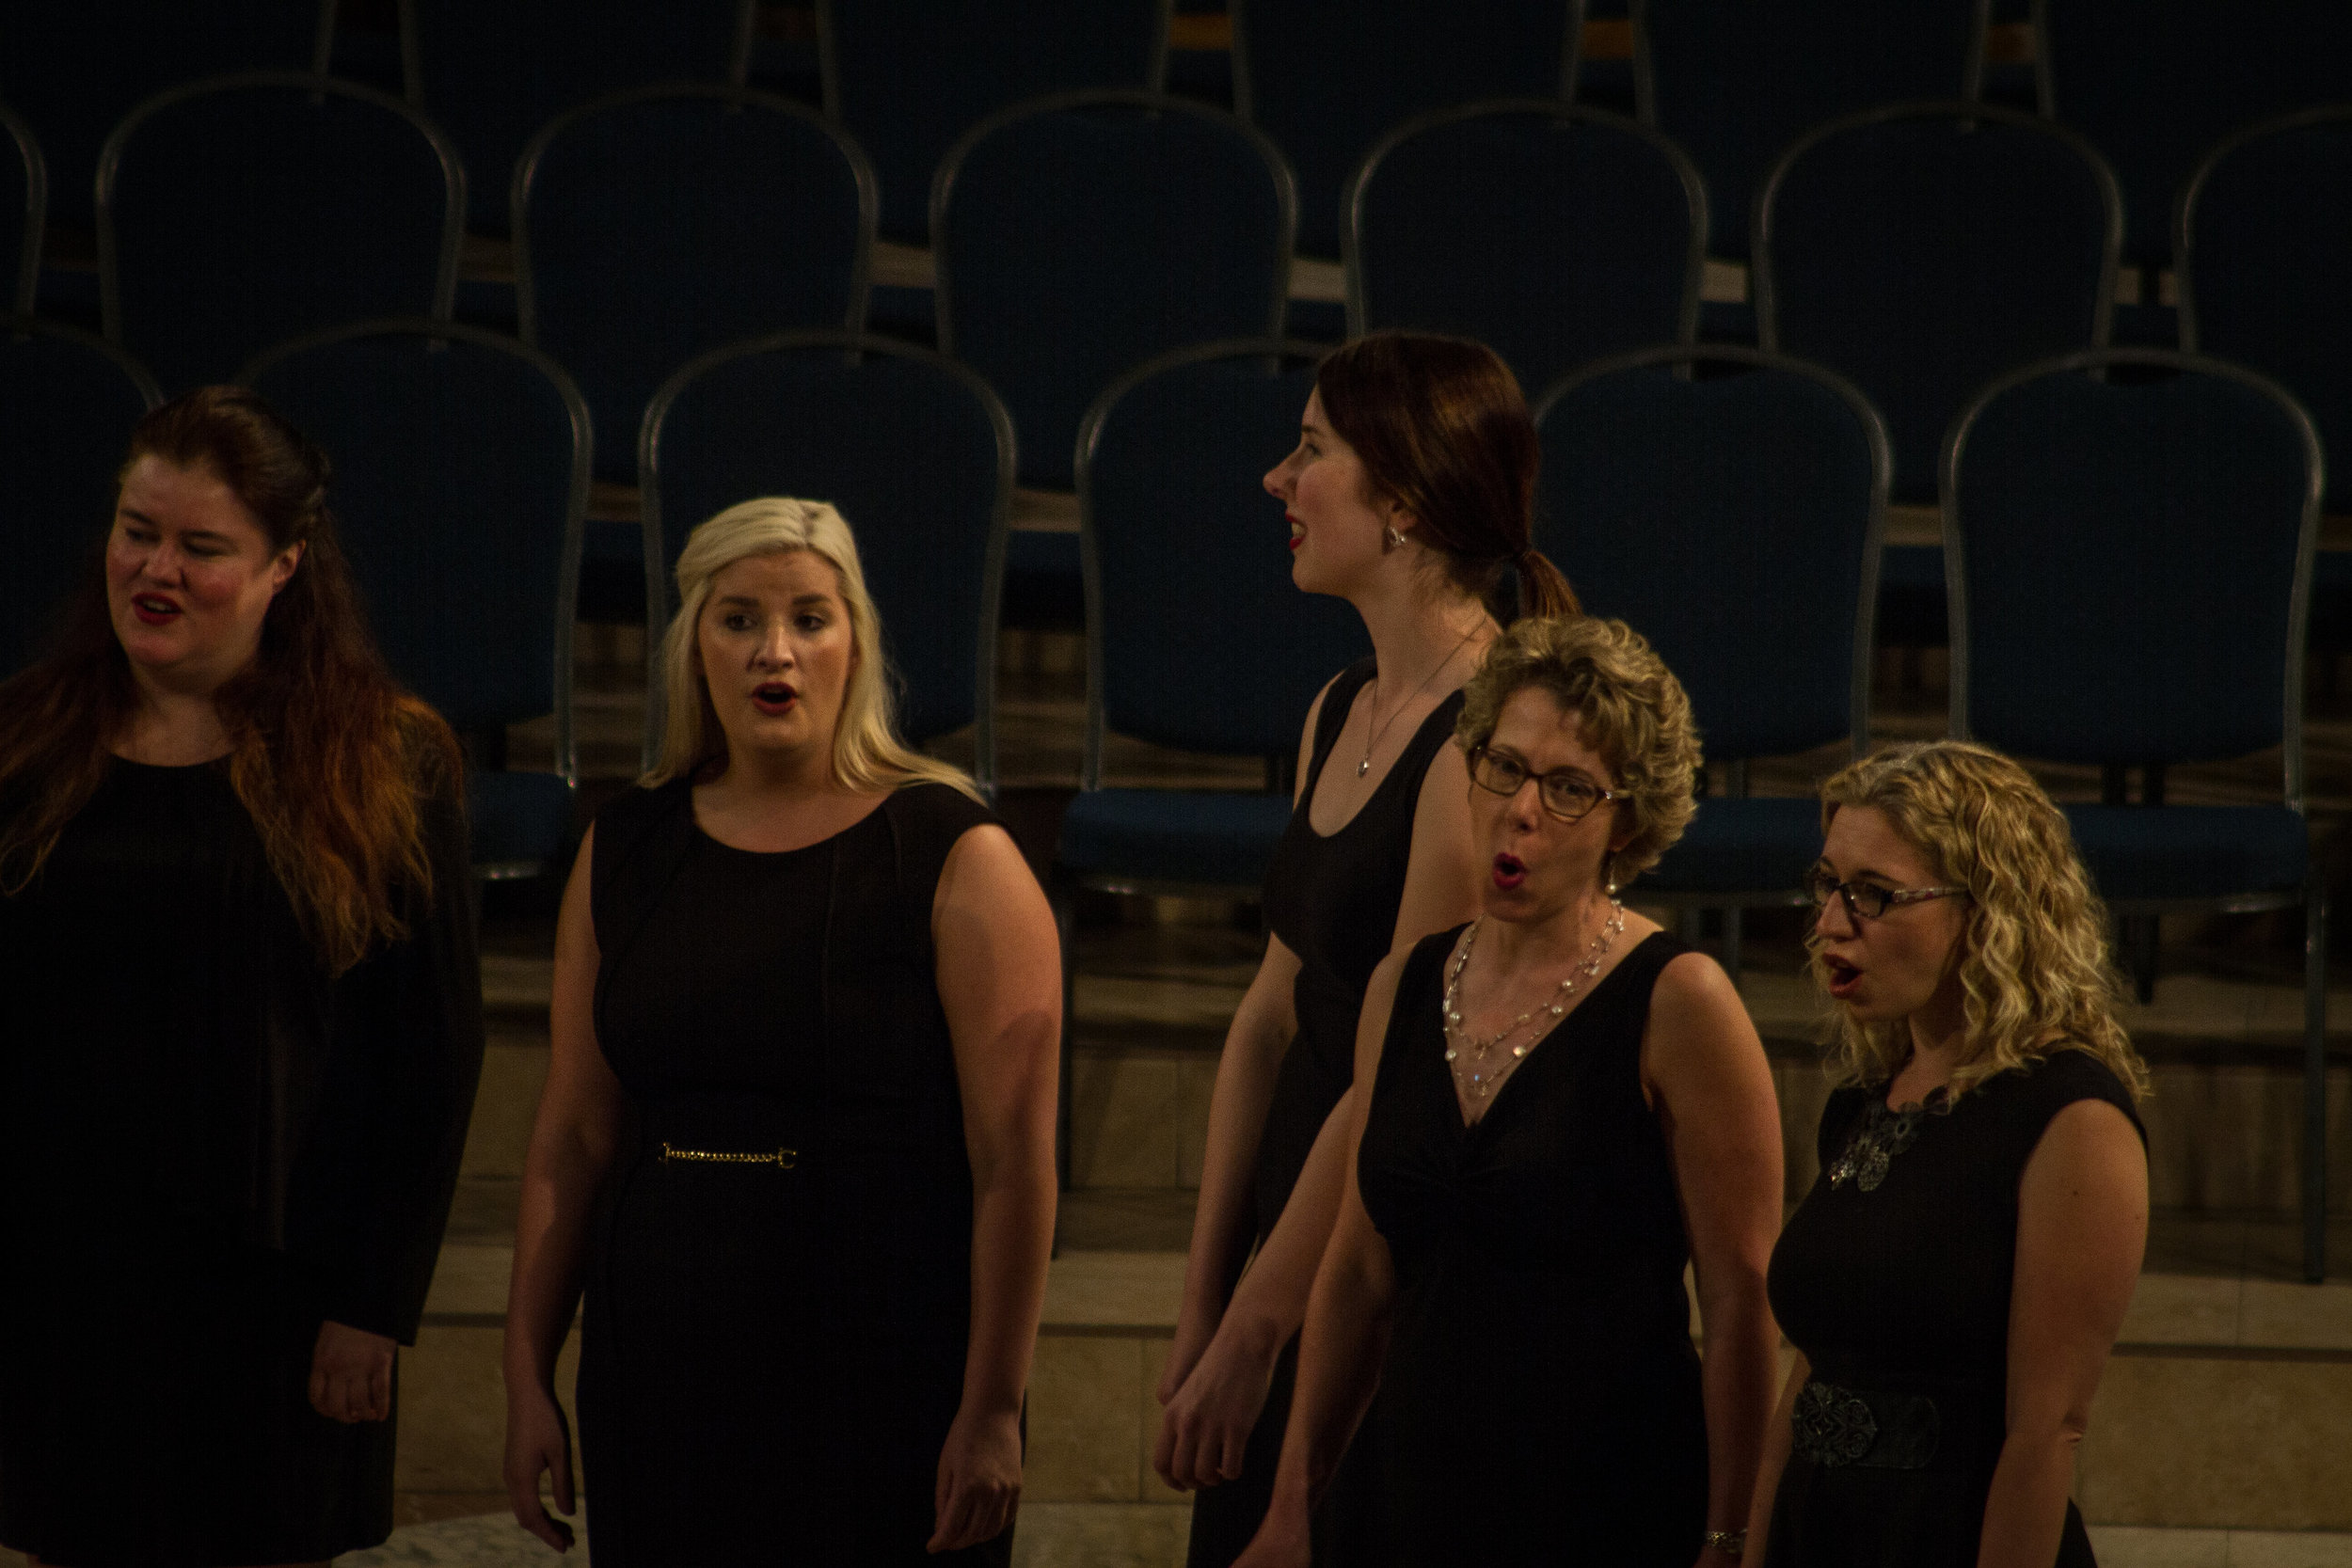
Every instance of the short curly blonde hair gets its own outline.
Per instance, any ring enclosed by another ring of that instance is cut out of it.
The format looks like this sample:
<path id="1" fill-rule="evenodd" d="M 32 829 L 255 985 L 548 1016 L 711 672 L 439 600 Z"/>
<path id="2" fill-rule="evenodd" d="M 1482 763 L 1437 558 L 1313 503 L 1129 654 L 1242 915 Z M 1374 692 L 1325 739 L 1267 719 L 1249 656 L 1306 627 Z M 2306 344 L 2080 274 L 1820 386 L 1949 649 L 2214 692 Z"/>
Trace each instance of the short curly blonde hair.
<path id="1" fill-rule="evenodd" d="M 1978 1050 L 1954 1074 L 1954 1094 L 2062 1049 L 2082 1049 L 2105 1063 L 2137 1097 L 2148 1094 L 2148 1072 L 2113 1011 L 2122 989 L 2107 950 L 2106 912 L 2080 862 L 2063 814 L 2025 768 L 2004 754 L 1977 743 L 1946 740 L 1886 747 L 1832 776 L 1821 787 L 1823 832 L 1843 806 L 1867 806 L 1883 812 L 1898 834 L 1930 862 L 1934 881 L 1967 888 L 1960 972 L 1967 1035 Z M 1909 1055 L 1910 1037 L 1904 1022 L 1864 1025 L 1839 1018 L 1833 1072 L 1842 1082 L 1879 1085 L 1891 1079 Z M 1818 927 L 1807 938 L 1816 977 L 1826 986 Z"/>
<path id="2" fill-rule="evenodd" d="M 1613 859 L 1610 876 L 1621 887 L 1655 863 L 1682 834 L 1695 810 L 1694 787 L 1703 758 L 1688 698 L 1680 684 L 1646 641 L 1622 621 L 1570 615 L 1518 620 L 1494 641 L 1478 673 L 1468 682 L 1454 739 L 1467 755 L 1491 739 L 1508 699 L 1530 686 L 1544 690 L 1581 720 L 1583 742 L 1600 754 L 1615 776 L 1611 787 L 1625 797 L 1616 808 L 1631 819 L 1633 837 Z"/>

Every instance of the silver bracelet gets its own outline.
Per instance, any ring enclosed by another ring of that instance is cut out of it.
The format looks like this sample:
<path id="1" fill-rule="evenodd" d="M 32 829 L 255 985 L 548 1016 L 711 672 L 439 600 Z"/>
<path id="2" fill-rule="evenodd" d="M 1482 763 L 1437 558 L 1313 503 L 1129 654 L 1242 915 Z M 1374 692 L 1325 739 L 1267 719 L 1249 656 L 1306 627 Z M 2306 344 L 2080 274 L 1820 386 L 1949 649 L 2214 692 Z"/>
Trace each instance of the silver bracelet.
<path id="1" fill-rule="evenodd" d="M 1706 1546 L 1715 1548 L 1731 1557 L 1737 1559 L 1743 1555 L 1747 1533 L 1746 1528 L 1733 1530 L 1707 1530 L 1702 1540 Z"/>

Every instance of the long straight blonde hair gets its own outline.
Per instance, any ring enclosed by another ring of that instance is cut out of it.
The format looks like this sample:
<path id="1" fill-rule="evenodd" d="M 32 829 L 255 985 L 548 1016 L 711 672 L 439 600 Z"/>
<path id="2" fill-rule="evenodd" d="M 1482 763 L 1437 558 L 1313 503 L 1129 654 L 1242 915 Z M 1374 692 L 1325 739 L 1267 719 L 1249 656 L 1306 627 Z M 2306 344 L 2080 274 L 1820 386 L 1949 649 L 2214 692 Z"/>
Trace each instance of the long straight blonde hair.
<path id="1" fill-rule="evenodd" d="M 640 782 L 648 788 L 677 778 L 694 779 L 727 757 L 726 744 L 701 666 L 697 632 L 716 575 L 738 560 L 805 549 L 834 568 L 849 613 L 855 654 L 833 739 L 831 760 L 835 783 L 860 794 L 921 782 L 943 783 L 983 803 L 983 797 L 967 772 L 909 748 L 897 735 L 891 683 L 883 653 L 880 622 L 865 582 L 855 541 L 844 517 L 829 503 L 771 496 L 728 507 L 695 529 L 686 543 L 675 570 L 682 606 L 666 631 L 660 653 L 667 712 L 659 754 Z"/>

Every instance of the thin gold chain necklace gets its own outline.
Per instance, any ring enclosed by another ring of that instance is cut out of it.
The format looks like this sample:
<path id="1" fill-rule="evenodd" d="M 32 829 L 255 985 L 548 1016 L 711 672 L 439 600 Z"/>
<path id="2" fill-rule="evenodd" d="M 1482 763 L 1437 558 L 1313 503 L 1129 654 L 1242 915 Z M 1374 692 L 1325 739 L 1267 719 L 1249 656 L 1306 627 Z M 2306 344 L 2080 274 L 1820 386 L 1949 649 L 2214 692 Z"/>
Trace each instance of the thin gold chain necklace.
<path id="1" fill-rule="evenodd" d="M 1473 626 L 1454 646 L 1407 698 L 1392 711 L 1387 721 L 1378 722 L 1368 738 L 1355 775 L 1360 779 L 1368 773 L 1373 751 L 1385 732 L 1412 702 L 1418 699 L 1481 629 L 1481 626 Z M 1371 714 L 1376 717 L 1378 702 L 1378 676 L 1375 669 Z"/>

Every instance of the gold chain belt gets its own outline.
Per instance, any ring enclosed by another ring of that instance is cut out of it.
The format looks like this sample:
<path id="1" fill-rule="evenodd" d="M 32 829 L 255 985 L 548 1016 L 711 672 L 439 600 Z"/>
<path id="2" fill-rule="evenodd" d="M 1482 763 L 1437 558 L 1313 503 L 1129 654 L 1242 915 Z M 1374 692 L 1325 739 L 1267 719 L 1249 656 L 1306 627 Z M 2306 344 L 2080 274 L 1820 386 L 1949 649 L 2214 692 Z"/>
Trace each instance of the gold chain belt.
<path id="1" fill-rule="evenodd" d="M 792 1169 L 797 1164 L 798 1150 L 781 1147 L 771 1152 L 747 1152 L 713 1151 L 675 1148 L 664 1140 L 660 1146 L 660 1160 L 663 1163 L 682 1162 L 730 1164 L 772 1164 L 782 1169 Z"/>

